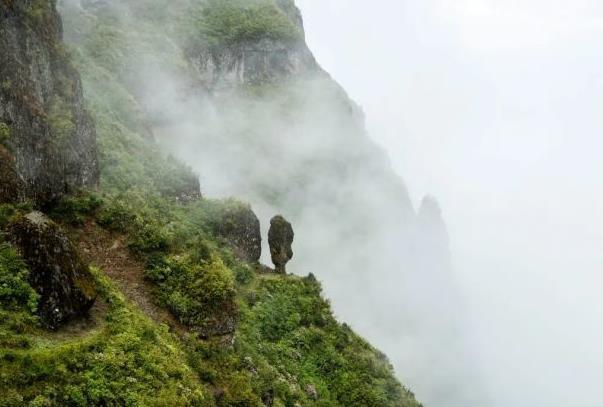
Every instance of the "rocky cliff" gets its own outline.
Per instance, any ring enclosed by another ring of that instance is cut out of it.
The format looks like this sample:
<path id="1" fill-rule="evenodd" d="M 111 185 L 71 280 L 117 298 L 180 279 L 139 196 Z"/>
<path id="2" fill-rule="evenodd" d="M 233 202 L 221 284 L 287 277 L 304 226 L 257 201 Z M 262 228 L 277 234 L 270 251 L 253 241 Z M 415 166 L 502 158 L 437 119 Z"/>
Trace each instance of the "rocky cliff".
<path id="1" fill-rule="evenodd" d="M 97 185 L 99 174 L 95 128 L 84 106 L 80 76 L 72 66 L 62 42 L 62 22 L 52 2 L 31 0 L 2 0 L 0 4 L 0 111 L 0 153 L 2 172 L 0 176 L 3 185 L 21 185 L 6 191 L 0 188 L 0 201 L 9 201 L 30 199 L 43 206 L 56 201 L 66 193 Z"/>
<path id="2" fill-rule="evenodd" d="M 239 85 L 256 85 L 295 78 L 317 73 L 320 69 L 304 40 L 303 23 L 300 12 L 291 0 L 280 0 L 275 4 L 264 2 L 249 2 L 242 16 L 239 5 L 227 2 L 210 1 L 206 7 L 201 10 L 202 22 L 199 27 L 190 31 L 184 43 L 185 54 L 197 72 L 202 83 L 210 90 L 230 90 Z M 224 25 L 224 17 L 233 17 L 234 24 Z M 242 23 L 238 27 L 237 20 Z"/>

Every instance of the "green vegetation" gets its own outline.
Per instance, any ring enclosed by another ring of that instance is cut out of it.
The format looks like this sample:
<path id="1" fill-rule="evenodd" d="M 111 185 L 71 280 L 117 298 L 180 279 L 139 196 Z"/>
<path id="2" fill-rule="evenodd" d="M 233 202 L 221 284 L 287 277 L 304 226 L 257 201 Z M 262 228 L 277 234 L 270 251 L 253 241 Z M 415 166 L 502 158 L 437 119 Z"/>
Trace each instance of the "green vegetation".
<path id="1" fill-rule="evenodd" d="M 10 137 L 11 135 L 11 128 L 5 123 L 0 121 L 0 145 L 6 143 Z"/>
<path id="2" fill-rule="evenodd" d="M 356 336 L 348 327 L 340 325 L 332 316 L 328 302 L 321 298 L 321 287 L 313 276 L 305 278 L 259 274 L 248 265 L 240 263 L 212 231 L 216 216 L 238 203 L 234 201 L 198 201 L 184 205 L 146 190 L 153 199 L 143 199 L 136 196 L 145 193 L 141 190 L 118 196 L 104 195 L 101 205 L 95 195 L 71 198 L 59 206 L 61 219 L 69 220 L 69 208 L 79 216 L 91 216 L 107 228 L 127 235 L 131 249 L 147 260 L 147 278 L 157 283 L 156 300 L 167 308 L 195 333 L 216 332 L 215 325 L 233 321 L 237 324 L 234 346 L 225 346 L 220 336 L 203 340 L 193 335 L 180 338 L 175 345 L 186 357 L 185 364 L 197 375 L 204 386 L 219 389 L 219 397 L 207 396 L 204 402 L 221 406 L 258 405 L 267 400 L 273 400 L 273 405 L 334 406 L 417 406 L 410 394 L 398 384 L 385 357 Z M 110 313 L 107 317 L 108 328 L 114 326 Z M 111 384 L 118 393 L 122 390 L 117 382 Z"/>
<path id="3" fill-rule="evenodd" d="M 65 99 L 55 96 L 52 100 L 48 114 L 48 122 L 53 133 L 53 141 L 57 143 L 57 147 L 61 148 L 65 146 L 67 141 L 71 138 L 74 133 L 76 127 L 73 118 L 73 113 Z"/>
<path id="4" fill-rule="evenodd" d="M 4 311 L 9 311 L 30 314 L 35 313 L 37 306 L 38 296 L 27 282 L 29 272 L 17 253 L 6 243 L 0 241 L 0 303 Z"/>
<path id="5" fill-rule="evenodd" d="M 153 265 L 147 273 L 147 277 L 158 284 L 158 297 L 161 303 L 168 307 L 179 319 L 183 323 L 201 330 L 211 330 L 217 319 L 226 314 L 226 318 L 232 317 L 236 308 L 234 302 L 236 293 L 233 273 L 226 267 L 221 259 L 214 259 L 197 263 L 187 259 L 173 257 L 164 259 Z"/>
<path id="6" fill-rule="evenodd" d="M 198 15 L 197 22 L 201 35 L 216 44 L 230 44 L 267 38 L 275 40 L 292 41 L 298 40 L 301 36 L 300 31 L 284 12 L 277 6 L 273 0 L 256 0 L 252 1 L 240 0 L 207 0 Z"/>
<path id="7" fill-rule="evenodd" d="M 58 203 L 51 211 L 51 216 L 55 219 L 72 226 L 81 226 L 87 217 L 94 215 L 98 209 L 102 206 L 103 202 L 100 196 L 93 194 L 82 194 L 77 196 L 68 196 Z"/>
<path id="8" fill-rule="evenodd" d="M 187 363 L 186 355 L 177 337 L 167 332 L 167 327 L 154 324 L 134 306 L 130 304 L 100 270 L 92 270 L 100 292 L 93 314 L 91 326 L 83 330 L 52 333 L 43 330 L 35 316 L 38 296 L 28 283 L 28 269 L 12 247 L 0 239 L 0 395 L 0 406 L 115 405 L 182 405 L 207 405 L 208 393 Z M 94 195 L 70 198 L 57 208 L 55 214 L 59 214 L 70 220 L 93 212 L 100 204 Z M 0 230 L 20 213 L 30 210 L 28 206 L 0 205 Z"/>
<path id="9" fill-rule="evenodd" d="M 41 0 L 35 0 L 25 9 L 29 25 L 34 28 L 36 24 L 42 24 L 49 17 L 50 11 L 49 5 L 47 1 Z M 10 7 L 14 5 L 11 3 L 19 3 L 15 1 L 9 0 L 8 2 Z"/>
<path id="10" fill-rule="evenodd" d="M 206 405 L 207 392 L 186 363 L 186 356 L 181 349 L 177 338 L 164 327 L 155 325 L 124 299 L 112 284 L 99 270 L 94 273 L 101 291 L 99 302 L 106 302 L 108 308 L 104 320 L 100 318 L 90 330 L 76 335 L 60 334 L 50 334 L 41 330 L 32 314 L 8 312 L 2 303 L 0 331 L 0 386 L 2 397 L 1 406 L 19 406 L 23 405 L 46 406 L 70 405 L 74 406 L 107 405 L 175 406 L 194 405 Z M 5 262 L 5 252 L 0 252 L 0 258 Z"/>
<path id="11" fill-rule="evenodd" d="M 321 286 L 311 274 L 308 278 L 289 277 L 279 278 L 260 278 L 247 290 L 247 303 L 243 312 L 245 317 L 240 329 L 241 341 L 237 351 L 250 357 L 256 364 L 260 377 L 268 381 L 276 379 L 275 394 L 287 406 L 299 402 L 303 405 L 380 406 L 415 405 L 412 396 L 402 389 L 391 373 L 391 367 L 385 358 L 353 333 L 347 326 L 337 323 L 331 313 L 329 305 L 321 296 Z M 319 400 L 313 401 L 307 390 L 311 387 L 315 388 L 320 396 Z M 254 345 L 262 342 L 262 346 Z"/>

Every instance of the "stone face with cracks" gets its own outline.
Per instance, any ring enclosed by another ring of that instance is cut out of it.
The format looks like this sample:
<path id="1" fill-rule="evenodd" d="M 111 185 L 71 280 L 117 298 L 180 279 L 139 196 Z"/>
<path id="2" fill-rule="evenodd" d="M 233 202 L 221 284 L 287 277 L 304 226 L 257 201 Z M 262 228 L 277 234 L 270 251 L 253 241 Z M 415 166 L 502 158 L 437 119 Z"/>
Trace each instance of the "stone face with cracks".
<path id="1" fill-rule="evenodd" d="M 28 199 L 42 207 L 49 206 L 66 194 L 85 188 L 96 187 L 99 177 L 98 151 L 94 124 L 84 105 L 82 87 L 79 75 L 72 65 L 62 42 L 62 22 L 55 8 L 56 1 L 47 0 L 30 0 L 8 1 L 0 1 L 0 142 L 6 149 L 0 156 L 1 161 L 11 160 L 11 171 L 18 175 L 19 191 L 7 197 L 0 193 L 0 203 Z"/>
<path id="2" fill-rule="evenodd" d="M 271 219 L 268 237 L 272 261 L 275 266 L 276 272 L 284 274 L 286 273 L 286 265 L 293 256 L 292 245 L 294 238 L 294 233 L 291 224 L 279 214 Z"/>
<path id="3" fill-rule="evenodd" d="M 63 323 L 73 318 L 85 315 L 94 304 L 97 294 L 96 285 L 88 267 L 81 259 L 75 247 L 58 225 L 39 212 L 32 212 L 24 216 L 21 216 L 10 224 L 7 231 L 8 238 L 22 256 L 30 271 L 29 276 L 29 283 L 40 296 L 38 308 L 38 313 L 44 325 L 50 329 L 56 329 Z"/>

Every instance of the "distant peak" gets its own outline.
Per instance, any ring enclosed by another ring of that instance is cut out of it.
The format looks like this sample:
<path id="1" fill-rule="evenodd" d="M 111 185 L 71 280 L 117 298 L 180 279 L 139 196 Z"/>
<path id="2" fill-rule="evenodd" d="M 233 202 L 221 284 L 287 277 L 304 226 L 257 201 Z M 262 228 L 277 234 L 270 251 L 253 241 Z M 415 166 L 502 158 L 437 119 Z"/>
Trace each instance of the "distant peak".
<path id="1" fill-rule="evenodd" d="M 435 218 L 442 219 L 442 211 L 439 203 L 436 198 L 430 195 L 426 195 L 423 199 L 419 208 L 418 215 L 420 217 L 425 217 L 433 219 Z"/>

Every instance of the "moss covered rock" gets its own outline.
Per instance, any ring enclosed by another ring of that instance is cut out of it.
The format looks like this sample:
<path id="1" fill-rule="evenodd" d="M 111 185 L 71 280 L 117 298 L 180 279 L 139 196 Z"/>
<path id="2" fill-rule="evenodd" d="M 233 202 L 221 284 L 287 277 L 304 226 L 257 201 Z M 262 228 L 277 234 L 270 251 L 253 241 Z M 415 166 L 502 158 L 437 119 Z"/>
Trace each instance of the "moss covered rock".
<path id="1" fill-rule="evenodd" d="M 244 261 L 257 263 L 261 256 L 261 233 L 259 220 L 249 205 L 241 204 L 230 204 L 222 208 L 213 222 L 214 228 L 214 232 L 219 236 L 225 239 L 237 257 Z"/>
<path id="2" fill-rule="evenodd" d="M 276 268 L 276 273 L 286 273 L 286 265 L 293 256 L 292 245 L 294 238 L 294 233 L 291 224 L 279 214 L 271 219 L 271 224 L 268 237 L 272 261 Z"/>
<path id="3" fill-rule="evenodd" d="M 85 315 L 94 304 L 97 294 L 97 289 L 87 264 L 82 261 L 75 247 L 59 226 L 50 220 L 40 212 L 33 212 L 19 217 L 8 226 L 8 237 L 11 242 L 18 250 L 30 270 L 29 277 L 29 283 L 40 296 L 38 311 L 42 321 L 49 329 L 56 329 L 63 323 L 75 317 Z"/>

